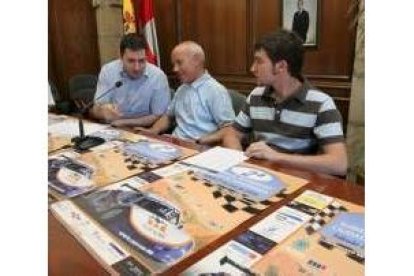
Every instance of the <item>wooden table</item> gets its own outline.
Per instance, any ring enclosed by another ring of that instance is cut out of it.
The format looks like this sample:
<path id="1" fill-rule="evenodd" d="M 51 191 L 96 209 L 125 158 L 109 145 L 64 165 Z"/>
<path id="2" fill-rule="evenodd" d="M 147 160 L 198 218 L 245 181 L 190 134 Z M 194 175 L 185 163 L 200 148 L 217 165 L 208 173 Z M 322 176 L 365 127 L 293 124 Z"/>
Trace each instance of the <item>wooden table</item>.
<path id="1" fill-rule="evenodd" d="M 278 171 L 307 179 L 310 183 L 285 199 L 272 205 L 261 213 L 251 218 L 243 223 L 239 226 L 189 257 L 167 270 L 164 274 L 172 275 L 177 274 L 208 254 L 235 236 L 241 233 L 263 218 L 294 198 L 306 189 L 311 189 L 315 191 L 335 197 L 361 205 L 364 205 L 364 188 L 341 179 L 326 175 L 300 170 L 290 167 L 281 166 L 270 162 L 254 160 L 252 163 L 273 169 Z M 49 211 L 48 238 L 49 236 L 48 255 L 48 263 L 49 275 L 110 275 L 106 271 L 58 221 Z M 205 149 L 205 147 L 190 143 L 181 141 L 177 139 L 163 136 L 159 136 L 147 135 L 154 137 L 180 145 L 201 150 Z"/>

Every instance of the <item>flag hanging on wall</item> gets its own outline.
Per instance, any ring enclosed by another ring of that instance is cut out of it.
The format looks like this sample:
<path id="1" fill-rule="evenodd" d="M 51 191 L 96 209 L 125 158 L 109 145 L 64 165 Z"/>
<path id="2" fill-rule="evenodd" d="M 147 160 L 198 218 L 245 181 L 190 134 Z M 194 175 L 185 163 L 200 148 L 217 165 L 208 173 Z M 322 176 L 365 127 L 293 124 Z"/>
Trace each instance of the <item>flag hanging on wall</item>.
<path id="1" fill-rule="evenodd" d="M 136 32 L 136 26 L 135 11 L 133 1 L 135 0 L 123 0 L 123 20 L 124 34 L 132 33 Z"/>
<path id="2" fill-rule="evenodd" d="M 160 57 L 158 45 L 156 29 L 153 8 L 153 0 L 141 0 L 136 2 L 140 3 L 137 15 L 139 28 L 142 32 L 146 38 L 148 45 L 146 52 L 147 60 L 152 63 L 156 65 L 160 66 Z"/>

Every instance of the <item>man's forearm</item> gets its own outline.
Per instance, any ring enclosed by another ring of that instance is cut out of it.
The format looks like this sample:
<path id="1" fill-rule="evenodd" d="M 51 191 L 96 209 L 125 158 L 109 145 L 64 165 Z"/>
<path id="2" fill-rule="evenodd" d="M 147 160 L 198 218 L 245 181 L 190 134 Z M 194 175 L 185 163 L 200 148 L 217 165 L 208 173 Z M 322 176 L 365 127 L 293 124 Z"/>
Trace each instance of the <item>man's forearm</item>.
<path id="1" fill-rule="evenodd" d="M 90 109 L 89 114 L 92 117 L 96 119 L 102 119 L 100 120 L 104 119 L 104 114 L 101 108 L 101 105 L 99 104 L 94 104 L 92 108 Z"/>
<path id="2" fill-rule="evenodd" d="M 313 155 L 306 155 L 288 154 L 276 152 L 271 160 L 279 163 L 288 165 L 308 170 L 334 175 L 342 176 L 346 174 L 347 170 L 347 158 L 342 156 L 340 157 L 327 154 Z"/>
<path id="3" fill-rule="evenodd" d="M 117 126 L 137 127 L 149 127 L 153 125 L 155 121 L 159 119 L 162 115 L 146 115 L 148 116 L 144 116 L 133 118 L 122 119 L 116 120 L 112 123 Z"/>
<path id="4" fill-rule="evenodd" d="M 222 143 L 223 147 L 225 147 L 238 150 L 243 150 L 241 142 L 244 136 L 244 134 L 238 131 L 231 126 L 228 127 L 224 128 L 223 129 Z"/>
<path id="5" fill-rule="evenodd" d="M 203 136 L 198 139 L 197 142 L 204 145 L 211 145 L 220 144 L 222 143 L 225 132 L 226 131 L 225 128 L 223 128 L 216 131 Z"/>
<path id="6" fill-rule="evenodd" d="M 171 126 L 171 122 L 172 120 L 169 116 L 165 115 L 162 115 L 152 126 L 149 130 L 150 132 L 158 134 L 165 132 Z"/>
<path id="7" fill-rule="evenodd" d="M 92 108 L 89 114 L 94 118 L 103 120 L 108 123 L 118 119 L 122 118 L 123 114 L 119 111 L 117 106 L 112 104 L 95 104 Z"/>

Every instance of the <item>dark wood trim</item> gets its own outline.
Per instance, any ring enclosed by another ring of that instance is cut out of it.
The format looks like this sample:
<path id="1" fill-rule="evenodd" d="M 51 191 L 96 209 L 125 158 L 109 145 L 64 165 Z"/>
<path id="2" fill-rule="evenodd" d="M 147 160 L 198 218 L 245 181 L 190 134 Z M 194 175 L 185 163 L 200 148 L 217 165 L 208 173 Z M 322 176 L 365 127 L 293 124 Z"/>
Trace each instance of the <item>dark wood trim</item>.
<path id="1" fill-rule="evenodd" d="M 347 78 L 342 76 L 329 76 L 329 78 L 315 78 L 315 76 L 311 76 L 305 75 L 308 80 L 314 85 L 320 87 L 334 88 L 345 89 L 351 89 L 352 82 L 347 80 Z M 221 82 L 228 83 L 236 83 L 244 85 L 251 85 L 256 86 L 256 82 L 255 78 L 251 76 L 229 75 L 216 75 L 215 78 Z"/>
<path id="2" fill-rule="evenodd" d="M 182 41 L 183 41 L 182 26 L 182 21 L 180 20 L 182 17 L 182 1 L 180 0 L 176 0 L 174 1 L 175 7 L 175 11 L 174 9 L 175 14 L 175 18 L 177 18 L 176 23 L 176 27 L 177 41 L 178 43 Z"/>
<path id="3" fill-rule="evenodd" d="M 305 78 L 306 77 L 309 79 L 323 79 L 330 80 L 345 81 L 349 81 L 352 79 L 352 75 L 321 75 L 305 74 Z"/>
<path id="4" fill-rule="evenodd" d="M 248 40 L 247 38 L 246 43 L 247 43 L 246 50 L 246 72 L 250 72 L 250 68 L 253 61 L 253 57 L 254 45 L 256 40 L 257 32 L 256 34 L 257 26 L 257 4 L 256 0 L 247 0 L 247 5 L 248 9 L 247 14 L 247 19 L 246 21 L 247 25 L 246 27 Z"/>
<path id="5" fill-rule="evenodd" d="M 49 64 L 49 76 L 57 87 L 62 100 L 69 100 L 68 85 L 69 79 L 73 76 L 79 74 L 98 74 L 100 66 L 96 18 L 95 11 L 91 1 L 77 0 L 67 0 L 63 1 L 57 0 L 49 0 L 48 16 L 49 54 L 50 63 Z M 79 17 L 75 19 L 75 14 Z"/>
<path id="6" fill-rule="evenodd" d="M 123 8 L 123 4 L 121 3 L 112 3 L 108 5 L 111 7 L 118 8 Z"/>
<path id="7" fill-rule="evenodd" d="M 64 80 L 64 70 L 63 66 L 64 66 L 63 62 L 57 62 L 57 57 L 61 56 L 60 57 L 64 56 L 64 48 L 61 31 L 59 27 L 60 26 L 57 11 L 56 3 L 57 2 L 53 1 L 49 4 L 51 7 L 49 18 L 50 18 L 51 22 L 49 25 L 49 29 L 50 31 L 49 36 L 51 36 L 52 47 L 52 51 L 54 64 L 53 68 L 49 68 L 57 71 L 53 74 L 58 78 L 55 80 L 55 85 L 57 86 L 62 97 L 65 100 L 69 98 L 68 92 L 68 88 Z"/>

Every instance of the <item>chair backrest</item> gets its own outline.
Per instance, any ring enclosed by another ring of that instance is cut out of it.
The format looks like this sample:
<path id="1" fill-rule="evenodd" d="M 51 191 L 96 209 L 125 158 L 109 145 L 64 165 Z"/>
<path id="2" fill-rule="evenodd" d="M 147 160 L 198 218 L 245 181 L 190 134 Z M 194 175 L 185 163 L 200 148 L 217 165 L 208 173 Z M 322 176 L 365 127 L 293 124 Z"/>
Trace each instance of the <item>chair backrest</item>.
<path id="1" fill-rule="evenodd" d="M 231 98 L 234 111 L 236 116 L 237 116 L 239 112 L 243 106 L 246 100 L 246 96 L 232 89 L 228 89 L 228 93 L 229 93 Z"/>
<path id="2" fill-rule="evenodd" d="M 86 103 L 93 101 L 96 89 L 98 79 L 96 75 L 88 74 L 84 74 L 80 75 L 76 75 L 70 78 L 69 83 L 69 87 L 70 99 L 74 101 L 82 101 Z"/>

